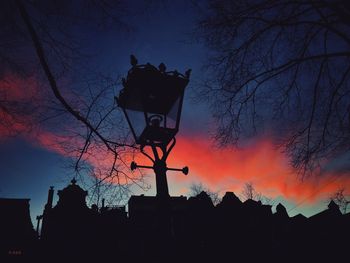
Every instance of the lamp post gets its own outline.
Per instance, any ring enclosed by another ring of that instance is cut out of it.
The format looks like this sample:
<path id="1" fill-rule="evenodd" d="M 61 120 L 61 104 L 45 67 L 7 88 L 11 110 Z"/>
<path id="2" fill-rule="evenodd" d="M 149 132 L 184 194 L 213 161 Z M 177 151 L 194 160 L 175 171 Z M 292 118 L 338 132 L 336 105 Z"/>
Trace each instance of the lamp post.
<path id="1" fill-rule="evenodd" d="M 153 166 L 138 165 L 135 161 L 131 163 L 131 170 L 138 168 L 150 168 L 154 170 L 156 178 L 157 198 L 167 198 L 169 195 L 166 173 L 167 170 L 180 171 L 188 175 L 188 166 L 181 169 L 167 167 L 166 162 L 168 156 L 176 143 L 175 136 L 179 129 L 184 92 L 189 80 L 191 70 L 187 70 L 185 74 L 181 74 L 176 71 L 166 71 L 166 67 L 162 62 L 157 68 L 149 63 L 142 65 L 138 65 L 136 58 L 131 54 L 131 63 L 132 67 L 128 72 L 127 78 L 123 80 L 123 88 L 120 92 L 119 97 L 116 97 L 117 104 L 123 111 L 136 143 L 140 146 L 141 152 L 149 158 L 153 162 Z M 153 157 L 144 151 L 145 146 L 152 148 Z"/>

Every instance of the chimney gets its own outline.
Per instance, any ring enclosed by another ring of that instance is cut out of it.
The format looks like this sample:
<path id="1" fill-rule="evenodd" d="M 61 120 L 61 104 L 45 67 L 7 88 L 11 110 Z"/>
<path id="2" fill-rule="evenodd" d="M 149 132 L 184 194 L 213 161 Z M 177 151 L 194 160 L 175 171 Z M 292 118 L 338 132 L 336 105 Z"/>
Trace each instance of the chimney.
<path id="1" fill-rule="evenodd" d="M 45 204 L 45 209 L 50 209 L 52 208 L 53 198 L 54 190 L 53 188 L 55 187 L 51 186 L 50 187 L 50 188 L 48 192 L 48 198 L 46 206 Z"/>

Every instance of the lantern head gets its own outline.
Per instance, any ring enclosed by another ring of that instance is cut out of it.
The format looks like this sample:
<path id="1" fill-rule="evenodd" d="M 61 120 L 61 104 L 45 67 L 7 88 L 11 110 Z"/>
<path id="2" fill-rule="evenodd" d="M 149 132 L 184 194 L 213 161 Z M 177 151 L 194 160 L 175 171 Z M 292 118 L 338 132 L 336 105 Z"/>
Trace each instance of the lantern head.
<path id="1" fill-rule="evenodd" d="M 167 145 L 175 136 L 178 131 L 179 127 L 184 94 L 184 91 L 189 81 L 190 69 L 184 75 L 174 71 L 166 72 L 166 66 L 162 63 L 157 68 L 150 64 L 142 65 L 135 64 L 136 58 L 132 55 L 132 67 L 129 71 L 126 79 L 123 79 L 123 88 L 120 92 L 119 97 L 116 98 L 118 106 L 122 108 L 136 142 L 142 146 L 149 145 Z"/>

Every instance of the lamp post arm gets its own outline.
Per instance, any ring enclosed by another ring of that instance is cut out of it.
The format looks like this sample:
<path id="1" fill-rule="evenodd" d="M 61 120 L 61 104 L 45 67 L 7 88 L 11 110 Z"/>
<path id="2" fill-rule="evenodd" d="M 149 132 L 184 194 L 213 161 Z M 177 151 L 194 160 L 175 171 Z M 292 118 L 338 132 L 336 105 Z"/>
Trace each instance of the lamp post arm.
<path id="1" fill-rule="evenodd" d="M 133 160 L 130 165 L 130 169 L 133 171 L 138 168 L 144 168 L 151 169 L 155 168 L 153 166 L 139 165 L 135 162 Z"/>
<path id="2" fill-rule="evenodd" d="M 157 150 L 157 146 L 153 143 L 150 145 L 154 156 L 154 159 L 155 161 L 160 160 L 159 155 Z"/>
<path id="3" fill-rule="evenodd" d="M 171 144 L 168 149 L 164 152 L 162 159 L 165 161 L 167 158 L 169 154 L 175 145 L 176 143 L 176 138 L 174 137 Z"/>
<path id="4" fill-rule="evenodd" d="M 157 168 L 155 168 L 157 164 L 156 164 L 153 166 L 142 165 L 138 165 L 135 161 L 131 162 L 130 168 L 132 171 L 138 168 L 144 168 L 151 169 L 155 170 Z M 189 168 L 187 166 L 180 169 L 181 168 L 169 168 L 165 166 L 164 165 L 164 170 L 167 171 L 167 170 L 174 171 L 180 171 L 187 175 L 189 171 Z M 158 164 L 159 166 L 159 163 Z"/>
<path id="5" fill-rule="evenodd" d="M 137 168 L 142 168 L 153 169 L 153 166 L 139 165 L 137 165 Z"/>
<path id="6" fill-rule="evenodd" d="M 154 163 L 155 161 L 155 159 L 154 159 L 147 153 L 142 149 L 139 151 Z"/>
<path id="7" fill-rule="evenodd" d="M 186 175 L 188 174 L 189 170 L 189 169 L 186 165 L 186 167 L 181 168 L 183 169 L 177 168 L 167 168 L 167 170 L 174 171 L 180 171 Z"/>

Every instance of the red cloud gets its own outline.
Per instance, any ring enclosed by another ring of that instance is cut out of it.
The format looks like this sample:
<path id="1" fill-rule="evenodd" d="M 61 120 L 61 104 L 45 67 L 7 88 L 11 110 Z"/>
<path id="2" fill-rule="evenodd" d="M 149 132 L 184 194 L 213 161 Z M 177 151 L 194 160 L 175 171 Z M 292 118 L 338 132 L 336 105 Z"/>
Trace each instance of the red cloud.
<path id="1" fill-rule="evenodd" d="M 305 200 L 311 202 L 335 192 L 340 187 L 350 187 L 350 176 L 328 173 L 301 181 L 294 170 L 290 166 L 287 159 L 279 150 L 274 147 L 273 141 L 268 138 L 260 139 L 255 143 L 238 150 L 230 148 L 220 149 L 214 148 L 208 138 L 199 135 L 197 136 L 179 136 L 177 144 L 169 158 L 168 165 L 172 167 L 182 167 L 187 164 L 190 168 L 189 178 L 197 178 L 214 189 L 220 189 L 240 192 L 245 182 L 253 182 L 257 190 L 268 196 L 274 197 L 280 195 L 298 202 Z M 0 102 L 0 137 L 19 132 L 28 131 L 34 121 L 33 106 L 39 105 L 44 96 L 37 81 L 34 77 L 24 79 L 11 75 L 6 75 L 6 78 L 0 79 L 0 98 L 6 102 Z M 34 129 L 27 137 L 30 142 L 40 146 L 64 156 L 76 158 L 78 153 L 66 151 L 65 144 L 78 148 L 83 146 L 84 142 L 82 139 L 74 138 L 48 132 L 43 129 L 38 130 Z M 106 152 L 103 145 L 92 145 L 83 160 L 92 166 L 96 174 L 103 171 L 108 171 L 114 160 L 114 156 Z M 125 183 L 128 176 L 137 176 L 131 175 L 128 166 L 133 157 L 132 155 L 123 155 L 127 159 L 123 165 L 118 168 L 125 172 L 121 179 L 120 183 Z M 144 156 L 139 155 L 136 160 L 141 164 L 150 163 Z M 23 105 L 23 109 L 18 111 L 14 109 L 19 105 Z M 176 176 L 177 180 L 183 180 L 181 176 Z"/>
<path id="2" fill-rule="evenodd" d="M 49 91 L 43 88 L 34 76 L 24 78 L 16 74 L 5 73 L 0 80 L 0 138 L 5 139 L 9 136 L 21 134 L 21 137 L 26 139 L 30 143 L 61 155 L 77 159 L 79 155 L 78 149 L 82 148 L 85 142 L 81 137 L 67 136 L 62 134 L 62 130 L 55 133 L 45 130 L 45 123 L 40 124 L 36 119 L 37 115 L 43 110 L 47 100 L 51 95 Z M 96 175 L 101 175 L 106 173 L 111 167 L 114 160 L 114 155 L 106 151 L 104 145 L 96 145 L 96 143 L 91 143 L 89 150 L 84 155 L 81 161 L 86 163 L 91 166 Z M 66 97 L 73 97 L 72 94 L 65 90 Z M 125 177 L 120 179 L 120 183 L 126 183 Z M 75 98 L 76 105 L 81 98 Z M 117 168 L 125 170 L 125 165 Z"/>
<path id="3" fill-rule="evenodd" d="M 39 92 L 39 86 L 35 77 L 22 78 L 14 74 L 4 74 L 0 82 L 0 137 L 4 137 L 30 130 L 36 116 L 38 106 L 38 102 L 44 97 L 43 92 Z"/>
<path id="4" fill-rule="evenodd" d="M 213 189 L 219 189 L 240 193 L 245 182 L 253 182 L 258 192 L 270 197 L 282 196 L 287 199 L 297 202 L 313 203 L 322 198 L 327 197 L 342 187 L 350 186 L 349 176 L 329 173 L 320 175 L 302 180 L 298 177 L 296 171 L 291 168 L 286 157 L 274 145 L 272 141 L 267 138 L 262 139 L 253 144 L 241 149 L 226 148 L 222 149 L 214 148 L 210 140 L 203 136 L 186 137 L 182 136 L 178 138 L 177 145 L 169 156 L 168 167 L 182 167 L 186 165 L 190 167 L 190 173 L 187 177 L 175 175 L 176 181 L 187 184 L 194 179 L 199 180 Z M 83 145 L 83 141 L 57 135 L 47 132 L 41 132 L 35 139 L 38 144 L 47 149 L 68 157 L 77 157 L 76 153 L 66 151 L 63 145 L 67 144 L 79 146 Z M 99 172 L 108 171 L 113 163 L 114 157 L 111 153 L 107 153 L 103 145 L 99 147 L 93 144 L 83 159 L 94 169 L 96 176 L 101 176 Z M 124 164 L 118 167 L 126 174 L 121 173 L 119 178 L 114 177 L 111 181 L 115 183 L 127 183 L 127 177 L 139 176 L 138 172 L 132 174 L 128 167 L 133 158 L 132 154 L 123 154 Z M 134 158 L 139 164 L 150 165 L 150 161 L 144 156 L 139 154 Z M 155 179 L 151 176 L 152 184 Z M 154 173 L 149 171 L 143 171 L 147 173 Z"/>
<path id="5" fill-rule="evenodd" d="M 218 149 L 213 147 L 211 141 L 202 136 L 190 137 L 181 136 L 178 140 L 177 145 L 170 156 L 169 164 L 179 166 L 188 165 L 190 169 L 189 177 L 194 176 L 206 184 L 213 189 L 223 189 L 227 191 L 231 190 L 240 193 L 245 182 L 253 182 L 257 190 L 270 197 L 276 197 L 280 195 L 297 202 L 313 202 L 323 197 L 327 197 L 341 187 L 350 187 L 350 176 L 328 173 L 301 180 L 296 171 L 291 168 L 285 155 L 276 148 L 271 140 L 267 138 L 261 139 L 255 143 L 238 150 L 230 148 Z M 175 177 L 183 181 L 183 177 Z"/>
<path id="6" fill-rule="evenodd" d="M 96 142 L 91 142 L 89 147 L 80 160 L 80 164 L 86 163 L 85 164 L 89 165 L 91 174 L 89 174 L 101 178 L 105 178 L 104 181 L 107 182 L 119 184 L 127 184 L 131 183 L 131 179 L 138 180 L 141 175 L 139 172 L 131 173 L 129 165 L 133 158 L 131 151 L 121 151 L 122 156 L 118 155 L 115 168 L 119 171 L 122 171 L 117 175 L 114 171 L 113 176 L 106 178 L 105 177 L 110 174 L 115 158 L 114 154 L 106 150 L 104 143 L 96 144 Z M 64 136 L 42 130 L 39 132 L 32 132 L 27 138 L 30 143 L 56 153 L 65 157 L 73 158 L 74 163 L 80 155 L 80 150 L 86 142 L 80 137 Z M 144 161 L 141 155 L 138 160 Z"/>

